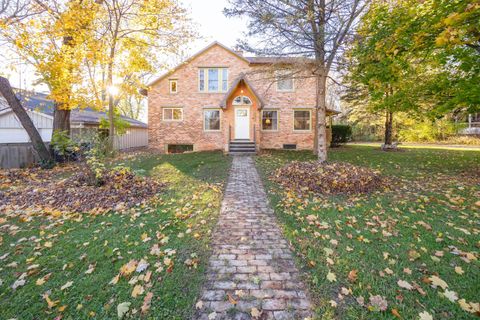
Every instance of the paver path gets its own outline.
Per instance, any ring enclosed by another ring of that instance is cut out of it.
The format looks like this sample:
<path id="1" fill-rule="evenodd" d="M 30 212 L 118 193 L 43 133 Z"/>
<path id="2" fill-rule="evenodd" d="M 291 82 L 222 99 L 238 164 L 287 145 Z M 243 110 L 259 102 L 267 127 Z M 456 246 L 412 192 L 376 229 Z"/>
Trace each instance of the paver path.
<path id="1" fill-rule="evenodd" d="M 196 311 L 195 319 L 208 319 L 209 314 L 216 313 L 215 319 L 254 319 L 251 315 L 252 307 L 262 312 L 260 319 L 303 319 L 310 315 L 310 303 L 304 286 L 300 280 L 299 273 L 294 264 L 292 254 L 277 224 L 273 210 L 269 207 L 264 189 L 251 157 L 235 156 L 233 161 L 218 223 L 214 232 L 212 242 L 213 253 L 210 257 L 206 283 L 200 299 L 204 305 Z"/>

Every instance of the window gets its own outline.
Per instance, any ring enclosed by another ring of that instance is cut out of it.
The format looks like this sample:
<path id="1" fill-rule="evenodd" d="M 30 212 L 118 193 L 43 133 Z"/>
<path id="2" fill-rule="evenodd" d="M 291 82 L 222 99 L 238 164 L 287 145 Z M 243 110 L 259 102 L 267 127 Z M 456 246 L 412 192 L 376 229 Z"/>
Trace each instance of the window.
<path id="1" fill-rule="evenodd" d="M 276 76 L 277 80 L 277 91 L 284 92 L 290 92 L 294 91 L 294 79 L 289 76 L 289 72 L 287 71 L 279 71 Z"/>
<path id="2" fill-rule="evenodd" d="M 166 121 L 182 121 L 183 119 L 183 109 L 181 108 L 163 108 L 163 120 Z"/>
<path id="3" fill-rule="evenodd" d="M 177 80 L 169 80 L 170 93 L 177 93 L 178 91 L 178 84 Z"/>
<path id="4" fill-rule="evenodd" d="M 220 129 L 220 110 L 210 109 L 212 110 L 204 110 L 204 130 L 207 131 L 219 131 Z"/>
<path id="5" fill-rule="evenodd" d="M 294 110 L 294 131 L 310 131 L 311 129 L 311 111 L 309 110 Z"/>
<path id="6" fill-rule="evenodd" d="M 169 144 L 168 143 L 167 148 L 168 153 L 180 153 L 189 152 L 193 151 L 193 145 L 189 144 Z"/>
<path id="7" fill-rule="evenodd" d="M 237 96 L 233 101 L 232 105 L 251 105 L 252 103 L 252 102 L 249 97 L 245 96 Z"/>
<path id="8" fill-rule="evenodd" d="M 274 131 L 278 130 L 278 111 L 274 110 L 262 110 L 262 130 L 269 131 Z"/>
<path id="9" fill-rule="evenodd" d="M 199 68 L 199 92 L 224 92 L 228 91 L 228 68 Z"/>
<path id="10" fill-rule="evenodd" d="M 283 144 L 283 149 L 288 150 L 295 150 L 296 148 L 296 144 Z"/>

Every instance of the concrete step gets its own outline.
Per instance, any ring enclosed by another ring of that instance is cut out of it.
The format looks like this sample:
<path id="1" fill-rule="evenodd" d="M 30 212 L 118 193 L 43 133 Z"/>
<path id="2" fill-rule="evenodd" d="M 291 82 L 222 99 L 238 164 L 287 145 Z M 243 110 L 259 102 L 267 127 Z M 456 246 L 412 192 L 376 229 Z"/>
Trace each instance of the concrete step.
<path id="1" fill-rule="evenodd" d="M 256 154 L 256 152 L 229 152 L 228 154 L 232 156 L 251 156 Z"/>

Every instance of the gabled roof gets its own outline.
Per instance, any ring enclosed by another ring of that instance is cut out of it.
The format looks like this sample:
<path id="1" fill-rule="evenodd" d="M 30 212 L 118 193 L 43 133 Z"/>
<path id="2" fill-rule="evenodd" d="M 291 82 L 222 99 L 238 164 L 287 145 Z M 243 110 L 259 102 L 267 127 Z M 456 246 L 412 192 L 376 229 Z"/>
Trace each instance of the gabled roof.
<path id="1" fill-rule="evenodd" d="M 149 83 L 148 86 L 151 86 L 168 76 L 170 75 L 181 67 L 185 65 L 215 46 L 219 46 L 245 62 L 250 63 L 250 61 L 242 55 L 226 46 L 217 41 L 214 41 L 206 47 L 196 53 L 175 67 L 159 77 Z"/>
<path id="2" fill-rule="evenodd" d="M 264 104 L 263 100 L 262 100 L 260 95 L 256 92 L 254 88 L 249 82 L 244 73 L 241 73 L 239 77 L 237 77 L 230 88 L 227 92 L 224 97 L 220 103 L 220 107 L 222 108 L 226 108 L 228 99 L 229 99 L 239 85 L 239 84 L 243 82 L 250 91 L 252 92 L 259 104 L 259 109 L 263 108 Z"/>

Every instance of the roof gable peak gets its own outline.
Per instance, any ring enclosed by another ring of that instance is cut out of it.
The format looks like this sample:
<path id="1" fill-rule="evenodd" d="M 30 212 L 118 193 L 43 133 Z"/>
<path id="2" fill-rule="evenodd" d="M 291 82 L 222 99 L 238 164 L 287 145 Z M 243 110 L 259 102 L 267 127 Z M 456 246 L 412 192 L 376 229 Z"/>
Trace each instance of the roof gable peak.
<path id="1" fill-rule="evenodd" d="M 217 41 L 214 41 L 208 45 L 188 58 L 178 65 L 171 69 L 161 76 L 152 81 L 148 84 L 148 86 L 152 86 L 166 77 L 170 75 L 181 67 L 189 63 L 209 50 L 214 47 L 217 46 L 223 49 L 240 59 L 249 64 L 250 62 L 248 59 L 234 50 L 228 47 Z"/>

